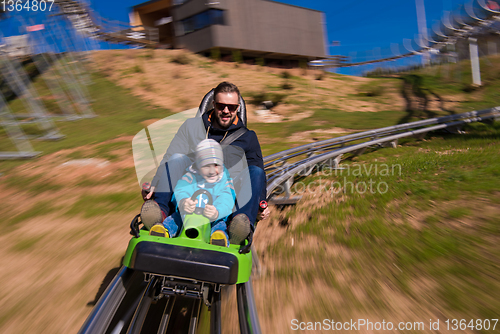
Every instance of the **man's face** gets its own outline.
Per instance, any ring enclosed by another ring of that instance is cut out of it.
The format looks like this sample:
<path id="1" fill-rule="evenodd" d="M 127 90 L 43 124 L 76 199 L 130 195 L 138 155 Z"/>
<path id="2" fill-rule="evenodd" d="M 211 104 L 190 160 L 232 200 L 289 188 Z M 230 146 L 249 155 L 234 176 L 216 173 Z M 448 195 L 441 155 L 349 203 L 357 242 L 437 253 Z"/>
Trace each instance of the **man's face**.
<path id="1" fill-rule="evenodd" d="M 234 121 L 236 117 L 239 106 L 239 101 L 238 94 L 235 92 L 231 93 L 219 93 L 215 96 L 214 101 L 214 119 L 212 123 L 215 128 L 223 129 L 227 129 Z"/>

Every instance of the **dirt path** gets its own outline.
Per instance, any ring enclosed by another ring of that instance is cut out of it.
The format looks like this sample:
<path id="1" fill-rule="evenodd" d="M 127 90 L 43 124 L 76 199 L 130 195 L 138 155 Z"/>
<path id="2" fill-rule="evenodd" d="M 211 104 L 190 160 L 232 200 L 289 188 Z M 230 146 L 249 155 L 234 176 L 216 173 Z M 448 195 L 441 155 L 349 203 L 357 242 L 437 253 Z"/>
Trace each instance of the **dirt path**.
<path id="1" fill-rule="evenodd" d="M 272 86 L 279 90 L 285 81 L 283 73 L 299 78 L 292 90 L 288 99 L 292 104 L 287 105 L 287 99 L 275 111 L 278 115 L 285 117 L 309 111 L 296 105 L 297 102 L 313 100 L 321 102 L 343 111 L 365 111 L 370 112 L 387 109 L 388 104 L 400 110 L 404 109 L 404 101 L 396 87 L 387 87 L 384 99 L 375 99 L 368 101 L 357 94 L 362 90 L 360 87 L 369 83 L 371 79 L 356 77 L 324 75 L 322 80 L 316 80 L 321 72 L 316 70 L 266 68 L 255 65 L 215 62 L 200 56 L 186 53 L 180 50 L 111 50 L 94 52 L 95 65 L 113 81 L 131 90 L 133 94 L 155 105 L 170 109 L 175 112 L 193 108 L 199 104 L 199 98 L 214 87 L 214 82 L 229 81 L 237 85 L 247 101 L 249 122 L 259 122 L 261 117 L 254 117 L 257 106 L 250 104 L 249 94 L 269 91 Z M 174 61 L 180 57 L 186 58 L 188 63 L 183 65 Z M 281 117 L 276 121 L 284 121 Z"/>

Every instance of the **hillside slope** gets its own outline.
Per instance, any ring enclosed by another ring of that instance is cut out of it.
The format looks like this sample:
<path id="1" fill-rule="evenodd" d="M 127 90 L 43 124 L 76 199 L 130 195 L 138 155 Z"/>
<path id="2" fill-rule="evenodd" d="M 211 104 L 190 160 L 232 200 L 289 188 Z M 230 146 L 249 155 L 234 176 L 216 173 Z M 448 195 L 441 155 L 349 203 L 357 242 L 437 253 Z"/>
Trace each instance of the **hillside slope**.
<path id="1" fill-rule="evenodd" d="M 405 101 L 400 92 L 402 81 L 396 78 L 354 78 L 312 71 L 272 69 L 233 63 L 214 63 L 204 58 L 178 51 L 156 50 L 111 50 L 96 52 L 91 93 L 97 118 L 57 124 L 67 138 L 58 142 L 33 142 L 35 149 L 45 152 L 42 157 L 28 161 L 0 163 L 0 212 L 2 216 L 0 242 L 0 333 L 76 333 L 98 297 L 101 285 L 110 279 L 119 266 L 129 238 L 128 225 L 141 206 L 130 141 L 143 127 L 174 112 L 197 106 L 202 96 L 220 81 L 227 80 L 239 85 L 249 105 L 249 125 L 258 133 L 265 155 L 307 142 L 339 135 L 348 131 L 393 125 L 406 118 Z M 432 134 L 432 140 L 401 142 L 397 150 L 388 149 L 364 155 L 346 164 L 372 165 L 397 164 L 402 166 L 401 173 L 393 175 L 315 175 L 302 181 L 306 186 L 321 177 L 327 182 L 348 181 L 357 184 L 376 176 L 376 182 L 386 182 L 391 190 L 384 194 L 322 193 L 322 189 L 304 194 L 304 199 L 294 208 L 275 209 L 267 222 L 260 223 L 255 240 L 264 268 L 263 276 L 254 282 L 263 333 L 292 333 L 291 320 L 322 321 L 325 317 L 346 320 L 363 317 L 373 321 L 425 321 L 427 328 L 429 318 L 444 321 L 447 317 L 492 318 L 500 307 L 494 298 L 498 293 L 500 178 L 499 174 L 500 128 L 480 125 L 468 128 L 466 136 Z M 445 107 L 456 112 L 477 107 L 481 97 L 497 103 L 487 91 L 496 83 L 468 94 L 456 88 L 439 94 L 455 100 Z M 253 113 L 262 97 L 279 102 L 271 115 L 261 119 Z M 227 323 L 236 326 L 236 312 L 225 312 Z M 438 114 L 449 114 L 436 104 L 428 106 Z M 410 120 L 427 116 L 415 113 Z M 15 101 L 11 105 L 15 110 L 21 104 Z M 235 333 L 230 326 L 225 333 Z"/>

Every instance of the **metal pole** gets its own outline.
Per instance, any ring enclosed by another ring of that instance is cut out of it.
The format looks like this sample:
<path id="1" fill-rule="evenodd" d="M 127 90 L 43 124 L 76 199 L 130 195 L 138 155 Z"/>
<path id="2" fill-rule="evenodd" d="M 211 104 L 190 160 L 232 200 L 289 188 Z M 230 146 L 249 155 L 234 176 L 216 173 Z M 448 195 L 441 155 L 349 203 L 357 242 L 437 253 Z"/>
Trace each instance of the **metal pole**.
<path id="1" fill-rule="evenodd" d="M 53 50 L 55 51 L 50 50 L 46 55 L 48 55 L 50 59 L 48 62 L 53 64 L 53 75 L 58 79 L 62 79 L 65 84 L 65 88 L 62 84 L 61 87 L 64 87 L 68 95 L 76 106 L 79 111 L 82 115 L 86 115 L 90 113 L 87 111 L 88 103 L 83 96 L 80 90 L 79 91 L 79 86 L 71 72 L 67 71 L 65 67 L 61 63 L 56 55 L 54 54 L 58 52 L 57 47 Z M 48 47 L 51 46 L 45 38 L 45 37 L 42 33 L 37 37 L 40 38 L 41 42 Z"/>
<path id="2" fill-rule="evenodd" d="M 469 40 L 470 60 L 471 61 L 472 73 L 473 85 L 477 86 L 481 86 L 480 68 L 478 50 L 477 40 L 478 39 L 471 37 L 467 40 Z"/>
<path id="3" fill-rule="evenodd" d="M 62 60 L 57 61 L 60 67 L 64 69 L 68 76 L 64 75 L 64 77 L 68 77 L 72 84 L 71 85 L 74 89 L 73 97 L 78 101 L 77 105 L 83 115 L 88 118 L 95 117 L 95 115 L 90 106 L 90 104 L 86 96 L 88 96 L 88 93 L 85 89 L 85 84 L 80 81 L 78 75 L 78 71 L 73 70 L 71 63 L 74 63 L 71 53 L 66 44 L 66 55 L 70 58 L 69 62 L 64 59 L 64 64 Z M 47 30 L 53 32 L 49 36 L 53 41 L 58 53 L 59 48 L 57 43 L 62 40 L 65 44 L 65 35 L 62 34 L 59 36 L 54 37 L 53 33 L 60 32 L 58 24 L 52 20 L 48 22 L 49 29 Z"/>
<path id="4" fill-rule="evenodd" d="M 213 295 L 210 314 L 211 318 L 210 323 L 210 334 L 220 334 L 221 332 L 221 293 L 219 292 L 214 292 Z"/>
<path id="5" fill-rule="evenodd" d="M 427 32 L 426 19 L 424 3 L 424 0 L 415 0 L 416 4 L 417 14 L 417 18 L 419 33 L 420 45 L 427 47 L 428 34 Z M 428 65 L 429 61 L 429 56 L 428 52 L 423 52 L 422 57 L 422 65 L 424 66 Z"/>
<path id="6" fill-rule="evenodd" d="M 165 334 L 167 330 L 169 322 L 171 318 L 171 314 L 175 303 L 176 297 L 174 296 L 169 296 L 163 313 L 162 316 L 158 330 L 157 334 Z"/>
<path id="7" fill-rule="evenodd" d="M 156 282 L 156 278 L 152 278 L 144 292 L 141 300 L 136 310 L 132 320 L 127 331 L 127 334 L 138 334 L 140 333 L 148 312 L 153 299 L 154 286 Z"/>
<path id="8" fill-rule="evenodd" d="M 36 156 L 42 152 L 34 152 L 31 144 L 19 125 L 19 123 L 16 119 L 11 113 L 6 101 L 0 91 L 0 124 L 2 125 L 10 139 L 16 147 L 18 151 L 17 153 L 13 152 L 0 152 L 0 159 L 6 159 L 29 158 Z"/>
<path id="9" fill-rule="evenodd" d="M 33 62 L 38 70 L 42 78 L 46 84 L 52 94 L 56 99 L 57 104 L 63 113 L 67 115 L 68 119 L 74 120 L 76 117 L 75 111 L 72 107 L 70 103 L 68 103 L 68 98 L 62 88 L 57 79 L 52 80 L 44 73 L 50 68 L 51 64 L 47 60 L 42 50 L 38 55 L 32 55 Z M 43 44 L 35 42 L 36 38 L 32 38 L 33 34 L 28 34 L 28 45 L 30 45 L 32 50 L 39 49 L 37 48 Z M 25 22 L 21 18 L 23 25 L 26 26 Z"/>
<path id="10" fill-rule="evenodd" d="M 260 325 L 256 308 L 253 291 L 251 280 L 250 279 L 247 283 L 237 284 L 237 294 L 238 314 L 240 326 L 240 330 L 241 334 L 260 334 L 261 332 Z"/>
<path id="11" fill-rule="evenodd" d="M 72 69 L 76 76 L 77 81 L 81 84 L 81 88 L 85 96 L 89 97 L 90 95 L 87 89 L 87 85 L 88 81 L 86 77 L 87 75 L 80 65 L 81 65 L 79 61 L 74 58 L 73 53 L 73 49 L 77 53 L 76 47 L 74 47 L 71 36 L 70 36 L 68 44 L 68 39 L 65 31 L 56 23 L 52 28 L 60 35 L 63 46 L 66 49 L 67 53 L 66 53 L 69 59 L 68 66 Z"/>
<path id="12" fill-rule="evenodd" d="M 58 140 L 64 138 L 50 118 L 45 114 L 45 109 L 34 96 L 37 96 L 36 91 L 32 88 L 30 80 L 20 65 L 16 66 L 17 61 L 11 61 L 8 56 L 4 54 L 4 52 L 0 50 L 0 60 L 3 60 L 6 70 L 6 78 L 7 83 L 15 94 L 19 97 L 27 109 L 31 111 L 31 115 L 36 118 L 36 122 L 41 130 L 45 132 L 44 136 L 38 139 L 51 140 Z"/>

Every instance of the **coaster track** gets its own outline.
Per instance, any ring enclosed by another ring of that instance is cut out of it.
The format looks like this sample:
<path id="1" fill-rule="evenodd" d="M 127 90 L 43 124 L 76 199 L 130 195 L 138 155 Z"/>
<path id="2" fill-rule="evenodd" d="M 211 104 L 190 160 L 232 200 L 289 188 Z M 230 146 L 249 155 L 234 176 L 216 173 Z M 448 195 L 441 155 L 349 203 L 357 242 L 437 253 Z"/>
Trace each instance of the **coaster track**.
<path id="1" fill-rule="evenodd" d="M 155 297 L 159 284 L 158 277 L 149 277 L 149 280 L 144 280 L 144 273 L 124 267 L 122 267 L 97 303 L 78 333 L 82 334 L 97 333 L 115 334 L 122 333 L 132 334 L 145 333 L 221 333 L 221 291 L 214 293 L 211 303 L 210 308 L 200 299 L 189 297 L 188 294 L 171 296 L 167 296 L 161 299 Z M 237 284 L 236 287 L 240 332 L 247 334 L 257 334 L 261 333 L 253 295 L 252 282 Z"/>
<path id="2" fill-rule="evenodd" d="M 406 137 L 413 137 L 422 138 L 429 132 L 439 130 L 446 130 L 450 132 L 461 133 L 461 127 L 471 122 L 489 122 L 500 119 L 500 105 L 498 107 L 435 118 L 371 130 L 325 140 L 300 146 L 264 157 L 265 168 L 267 179 L 267 197 L 276 204 L 292 204 L 298 201 L 301 197 L 291 197 L 292 187 L 295 177 L 310 175 L 313 171 L 326 167 L 333 169 L 339 168 L 340 160 L 350 155 L 361 155 L 367 148 L 390 147 L 397 147 L 397 140 Z"/>

